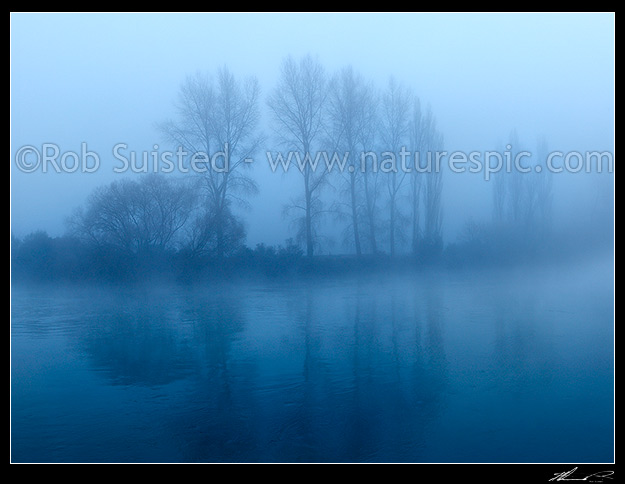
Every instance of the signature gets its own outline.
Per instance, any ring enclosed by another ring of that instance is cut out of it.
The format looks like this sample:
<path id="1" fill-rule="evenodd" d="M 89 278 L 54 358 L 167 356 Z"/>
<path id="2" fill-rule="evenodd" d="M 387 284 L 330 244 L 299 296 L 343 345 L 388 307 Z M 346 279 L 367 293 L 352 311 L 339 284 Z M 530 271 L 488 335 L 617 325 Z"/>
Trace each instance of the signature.
<path id="1" fill-rule="evenodd" d="M 575 466 L 572 470 L 560 473 L 556 473 L 554 477 L 548 480 L 551 481 L 578 481 L 599 482 L 603 482 L 604 479 L 611 479 L 614 472 L 609 470 L 592 473 L 585 477 L 571 477 L 571 475 L 579 468 Z"/>

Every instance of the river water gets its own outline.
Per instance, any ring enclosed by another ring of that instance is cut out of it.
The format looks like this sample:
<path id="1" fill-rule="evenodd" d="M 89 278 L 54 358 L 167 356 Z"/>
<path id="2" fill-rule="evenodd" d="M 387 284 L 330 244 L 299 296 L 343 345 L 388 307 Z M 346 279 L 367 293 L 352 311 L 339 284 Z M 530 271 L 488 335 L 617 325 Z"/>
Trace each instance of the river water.
<path id="1" fill-rule="evenodd" d="M 612 462 L 614 458 L 614 299 L 612 258 L 604 258 L 566 266 L 475 272 L 456 272 L 316 278 L 310 280 L 236 281 L 191 286 L 154 284 L 127 286 L 13 286 L 11 297 L 11 462 Z"/>

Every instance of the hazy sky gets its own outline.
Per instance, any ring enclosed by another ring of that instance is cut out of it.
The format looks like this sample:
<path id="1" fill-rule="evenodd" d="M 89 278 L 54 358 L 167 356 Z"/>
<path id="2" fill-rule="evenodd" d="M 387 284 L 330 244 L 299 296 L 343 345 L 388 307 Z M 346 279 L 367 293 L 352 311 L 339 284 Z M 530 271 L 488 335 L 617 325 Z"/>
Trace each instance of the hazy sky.
<path id="1" fill-rule="evenodd" d="M 540 134 L 546 136 L 551 150 L 614 150 L 614 14 L 149 14 L 11 14 L 11 199 L 12 231 L 19 236 L 39 228 L 57 236 L 64 231 L 63 221 L 75 207 L 81 205 L 92 188 L 120 176 L 113 172 L 112 146 L 122 142 L 137 153 L 165 143 L 154 124 L 172 117 L 178 88 L 185 77 L 198 71 L 214 71 L 225 63 L 237 76 L 257 75 L 265 96 L 275 85 L 283 57 L 315 54 L 330 73 L 348 64 L 383 87 L 390 75 L 414 89 L 424 105 L 430 104 L 445 138 L 446 150 L 492 149 L 504 143 L 513 127 L 531 150 Z M 246 216 L 250 246 L 257 242 L 280 243 L 290 234 L 280 214 L 287 190 L 296 182 L 256 166 L 260 192 Z M 81 151 L 81 142 L 100 155 L 101 167 L 96 174 L 20 173 L 15 166 L 15 153 L 26 144 L 40 148 L 43 143 L 56 143 L 62 150 Z M 444 200 L 445 234 L 453 239 L 455 230 L 469 215 L 486 214 L 491 189 L 460 176 L 446 178 Z"/>

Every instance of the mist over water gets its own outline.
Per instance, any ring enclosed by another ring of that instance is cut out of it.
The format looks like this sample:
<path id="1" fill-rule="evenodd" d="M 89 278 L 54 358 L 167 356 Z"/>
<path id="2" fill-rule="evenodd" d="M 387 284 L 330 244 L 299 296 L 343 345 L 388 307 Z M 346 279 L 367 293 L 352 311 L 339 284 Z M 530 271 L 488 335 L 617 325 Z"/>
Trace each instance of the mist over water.
<path id="1" fill-rule="evenodd" d="M 173 290 L 169 287 L 93 288 L 21 289 L 13 292 L 12 361 L 12 457 L 14 461 L 321 462 L 606 462 L 612 458 L 613 378 L 613 317 L 609 260 L 600 259 L 579 269 L 521 271 L 513 275 L 499 273 L 432 275 L 418 277 L 336 278 L 314 283 L 226 284 Z"/>
<path id="2" fill-rule="evenodd" d="M 11 462 L 372 462 L 465 463 L 614 462 L 614 14 L 11 14 Z"/>

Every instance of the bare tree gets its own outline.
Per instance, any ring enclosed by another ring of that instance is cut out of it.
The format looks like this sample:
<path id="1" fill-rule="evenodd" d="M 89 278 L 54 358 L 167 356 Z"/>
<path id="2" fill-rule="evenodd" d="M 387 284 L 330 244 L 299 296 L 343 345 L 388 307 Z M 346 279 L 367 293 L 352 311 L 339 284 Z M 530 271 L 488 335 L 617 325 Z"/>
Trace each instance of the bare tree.
<path id="1" fill-rule="evenodd" d="M 426 146 L 428 131 L 427 121 L 422 114 L 419 99 L 415 97 L 412 113 L 412 117 L 409 127 L 409 140 L 412 156 L 412 161 L 410 177 L 410 194 L 411 226 L 412 230 L 411 237 L 411 249 L 413 254 L 417 253 L 419 242 L 421 236 L 420 225 L 420 216 L 421 204 L 420 204 L 422 185 L 422 175 L 419 164 L 423 164 L 426 154 L 427 147 Z"/>
<path id="2" fill-rule="evenodd" d="M 434 246 L 441 243 L 442 232 L 442 205 L 443 173 L 439 166 L 431 166 L 429 170 L 425 173 L 424 200 L 425 217 L 424 224 L 424 237 L 430 246 Z M 442 151 L 443 147 L 443 137 L 436 127 L 436 121 L 431 112 L 428 112 L 426 125 L 428 126 L 427 145 L 427 149 L 432 153 Z"/>
<path id="3" fill-rule="evenodd" d="M 442 171 L 438 165 L 436 152 L 442 150 L 442 135 L 437 129 L 436 120 L 430 107 L 423 114 L 418 97 L 414 102 L 409 129 L 409 140 L 413 157 L 413 162 L 410 166 L 410 200 L 412 235 L 411 249 L 414 255 L 418 252 L 420 240 L 424 240 L 430 248 L 441 242 L 442 215 Z M 420 229 L 421 208 L 424 213 L 424 225 L 423 230 Z"/>
<path id="4" fill-rule="evenodd" d="M 162 175 L 152 174 L 143 176 L 138 180 L 124 179 L 96 189 L 91 195 L 84 209 L 79 209 L 70 220 L 70 233 L 99 246 L 113 246 L 126 251 L 138 254 L 174 249 L 182 243 L 179 236 L 193 209 L 194 193 L 188 189 L 187 185 L 179 180 L 169 179 Z"/>
<path id="5" fill-rule="evenodd" d="M 547 166 L 548 146 L 545 137 L 539 139 L 537 149 L 537 166 L 540 166 L 540 171 L 535 170 L 536 198 L 537 207 L 539 219 L 539 228 L 543 234 L 548 228 L 551 221 L 553 193 L 553 175 Z"/>
<path id="6" fill-rule="evenodd" d="M 495 224 L 499 225 L 503 224 L 505 217 L 505 207 L 507 187 L 506 182 L 505 171 L 501 169 L 491 175 L 491 178 L 493 186 L 493 219 Z M 500 154 L 502 150 L 498 150 Z"/>
<path id="7" fill-rule="evenodd" d="M 228 251 L 228 244 L 233 234 L 231 228 L 236 227 L 236 233 L 240 232 L 241 224 L 232 211 L 232 202 L 247 205 L 247 196 L 256 193 L 257 189 L 255 182 L 245 172 L 252 165 L 248 162 L 262 139 L 257 133 L 259 118 L 258 102 L 259 88 L 257 80 L 251 77 L 239 82 L 227 68 L 218 70 L 215 83 L 209 76 L 200 74 L 186 79 L 180 90 L 178 106 L 178 119 L 164 124 L 162 128 L 168 138 L 197 159 L 204 157 L 204 164 L 194 164 L 203 168 L 193 170 L 202 180 L 199 185 L 204 192 L 204 203 L 198 216 L 194 250 L 200 252 L 210 246 L 219 259 Z M 220 163 L 214 162 L 218 153 Z M 215 240 L 211 246 L 209 240 Z"/>
<path id="8" fill-rule="evenodd" d="M 362 231 L 368 240 L 371 252 L 375 255 L 378 251 L 377 240 L 378 218 L 378 203 L 380 188 L 380 182 L 377 157 L 375 150 L 379 128 L 379 93 L 370 83 L 367 88 L 368 93 L 363 105 L 363 124 L 359 134 L 359 145 L 362 149 L 360 162 L 365 200 L 364 207 L 365 215 L 364 220 L 368 230 Z"/>
<path id="9" fill-rule="evenodd" d="M 340 199 L 337 205 L 346 207 L 350 224 L 351 236 L 357 256 L 362 256 L 361 231 L 361 222 L 363 203 L 362 195 L 363 171 L 360 166 L 360 155 L 363 151 L 366 136 L 371 130 L 371 119 L 369 113 L 372 92 L 371 88 L 351 66 L 345 68 L 335 75 L 332 81 L 328 102 L 328 122 L 330 134 L 330 144 L 335 152 L 346 154 L 346 162 L 342 171 L 338 174 L 341 180 L 345 202 Z"/>
<path id="10" fill-rule="evenodd" d="M 381 139 L 384 151 L 382 155 L 392 160 L 394 167 L 388 172 L 387 181 L 387 188 L 389 200 L 389 221 L 390 253 L 393 257 L 396 252 L 396 237 L 400 226 L 398 222 L 401 215 L 398 209 L 398 197 L 408 172 L 398 166 L 401 151 L 407 142 L 409 116 L 411 93 L 404 87 L 391 78 L 382 98 L 380 118 L 381 122 Z"/>
<path id="11" fill-rule="evenodd" d="M 510 168 L 510 172 L 506 173 L 508 182 L 508 186 L 507 190 L 509 207 L 509 216 L 512 223 L 518 224 L 522 220 L 524 193 L 524 180 L 523 173 L 519 171 L 514 161 L 521 151 L 520 143 L 516 128 L 510 133 L 510 140 L 508 144 L 510 147 L 510 157 L 511 161 Z"/>
<path id="12" fill-rule="evenodd" d="M 319 191 L 326 179 L 327 170 L 314 169 L 311 165 L 312 151 L 324 129 L 324 113 L 328 92 L 325 71 L 319 62 L 309 55 L 304 57 L 298 62 L 291 57 L 286 58 L 282 63 L 281 74 L 277 85 L 268 100 L 268 106 L 273 116 L 275 125 L 285 147 L 299 153 L 299 159 L 303 161 L 299 168 L 303 178 L 304 186 L 303 195 L 300 200 L 294 200 L 284 211 L 290 217 L 295 212 L 304 213 L 300 219 L 298 237 L 305 240 L 307 256 L 312 257 L 317 236 L 316 229 L 322 209 L 322 203 L 319 197 Z"/>

